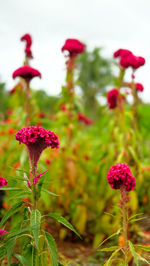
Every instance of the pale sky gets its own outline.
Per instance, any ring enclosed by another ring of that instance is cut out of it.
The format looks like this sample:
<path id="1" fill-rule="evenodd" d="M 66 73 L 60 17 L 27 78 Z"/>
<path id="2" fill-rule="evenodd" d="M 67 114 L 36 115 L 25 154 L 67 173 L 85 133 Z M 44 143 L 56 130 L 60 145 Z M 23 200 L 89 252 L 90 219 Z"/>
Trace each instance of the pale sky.
<path id="1" fill-rule="evenodd" d="M 104 46 L 103 54 L 107 57 L 111 57 L 114 51 L 120 48 L 125 48 L 131 50 L 135 55 L 145 57 L 146 61 L 146 65 L 138 70 L 136 76 L 136 81 L 140 82 L 144 85 L 145 89 L 141 95 L 146 102 L 150 102 L 150 10 L 150 0 L 58 0 L 0 0 L 0 80 L 6 83 L 8 89 L 10 89 L 17 83 L 12 78 L 12 72 L 23 64 L 24 52 L 24 43 L 20 42 L 20 37 L 26 33 L 31 33 L 33 41 L 32 51 L 35 59 L 31 61 L 32 67 L 37 68 L 42 74 L 42 79 L 35 78 L 31 84 L 34 89 L 45 89 L 49 94 L 56 95 L 60 92 L 61 86 L 64 82 L 65 76 L 65 59 L 61 52 L 61 48 L 67 38 L 76 38 L 86 43 L 89 50 L 95 47 Z M 131 78 L 128 73 L 127 77 Z"/>

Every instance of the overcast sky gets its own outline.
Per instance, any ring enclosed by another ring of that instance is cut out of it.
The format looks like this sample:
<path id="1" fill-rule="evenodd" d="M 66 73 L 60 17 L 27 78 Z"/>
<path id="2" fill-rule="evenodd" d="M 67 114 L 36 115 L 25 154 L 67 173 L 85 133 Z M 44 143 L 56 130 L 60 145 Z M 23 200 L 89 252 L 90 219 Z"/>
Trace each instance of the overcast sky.
<path id="1" fill-rule="evenodd" d="M 76 38 L 86 43 L 89 50 L 98 46 L 104 46 L 103 54 L 107 57 L 111 57 L 114 51 L 119 48 L 123 48 L 130 49 L 136 56 L 142 56 L 146 58 L 146 65 L 138 70 L 136 76 L 136 81 L 143 83 L 145 89 L 143 95 L 144 100 L 150 102 L 150 0 L 59 0 L 1 0 L 0 7 L 0 80 L 7 83 L 7 89 L 11 89 L 17 81 L 12 80 L 12 72 L 23 64 L 24 54 L 24 43 L 19 41 L 21 36 L 26 33 L 30 33 L 33 38 L 33 44 L 32 48 L 34 59 L 31 63 L 33 67 L 37 68 L 42 74 L 42 79 L 35 78 L 31 84 L 33 88 L 38 89 L 42 88 L 53 95 L 59 94 L 61 86 L 64 82 L 65 74 L 64 57 L 61 52 L 61 48 L 67 38 Z"/>

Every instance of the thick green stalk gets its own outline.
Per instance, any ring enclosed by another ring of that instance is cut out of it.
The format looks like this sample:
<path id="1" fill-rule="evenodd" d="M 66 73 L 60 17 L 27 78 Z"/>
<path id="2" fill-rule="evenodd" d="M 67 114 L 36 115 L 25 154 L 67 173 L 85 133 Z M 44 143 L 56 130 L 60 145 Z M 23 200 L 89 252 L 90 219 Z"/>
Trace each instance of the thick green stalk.
<path id="1" fill-rule="evenodd" d="M 125 261 L 125 265 L 128 265 L 128 219 L 127 221 L 128 209 L 126 203 L 127 203 L 126 201 L 127 197 L 127 193 L 124 187 L 123 186 L 120 190 L 121 198 L 121 208 L 123 221 L 122 221 L 124 241 L 124 251 Z"/>

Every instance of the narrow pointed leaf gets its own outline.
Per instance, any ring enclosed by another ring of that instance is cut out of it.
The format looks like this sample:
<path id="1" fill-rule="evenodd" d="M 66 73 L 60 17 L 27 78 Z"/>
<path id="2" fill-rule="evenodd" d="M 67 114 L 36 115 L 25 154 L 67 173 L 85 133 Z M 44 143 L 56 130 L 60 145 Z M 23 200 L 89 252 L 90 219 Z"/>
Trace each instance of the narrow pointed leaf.
<path id="1" fill-rule="evenodd" d="M 48 246 L 51 252 L 51 255 L 53 266 L 58 266 L 58 256 L 56 244 L 54 239 L 51 234 L 47 233 L 49 232 L 44 231 L 45 236 L 47 243 Z"/>
<path id="2" fill-rule="evenodd" d="M 14 205 L 12 207 L 6 214 L 2 219 L 0 223 L 0 227 L 8 220 L 10 216 L 11 216 L 16 212 L 17 212 L 24 202 L 22 201 L 18 203 L 17 203 Z"/>
<path id="3" fill-rule="evenodd" d="M 34 227 L 33 231 L 32 229 L 34 237 L 37 248 L 38 248 L 38 242 L 39 234 L 41 219 L 41 212 L 40 214 L 39 210 L 35 209 L 36 210 L 32 210 L 30 218 L 30 223 L 31 227 Z"/>

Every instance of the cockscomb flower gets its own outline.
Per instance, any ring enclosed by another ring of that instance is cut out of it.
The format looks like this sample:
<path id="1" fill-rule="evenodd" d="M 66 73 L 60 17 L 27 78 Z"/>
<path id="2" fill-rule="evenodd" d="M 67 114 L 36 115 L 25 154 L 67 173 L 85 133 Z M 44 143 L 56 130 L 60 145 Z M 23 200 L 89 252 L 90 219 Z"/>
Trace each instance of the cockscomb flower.
<path id="1" fill-rule="evenodd" d="M 6 186 L 8 183 L 7 179 L 6 181 L 5 178 L 1 177 L 0 177 L 0 187 Z"/>
<path id="2" fill-rule="evenodd" d="M 119 189 L 124 188 L 127 192 L 132 190 L 134 189 L 136 185 L 136 181 L 132 174 L 128 165 L 123 163 L 119 163 L 113 166 L 112 166 L 108 172 L 107 176 L 107 180 L 111 187 L 111 188 L 115 189 Z"/>
<path id="3" fill-rule="evenodd" d="M 30 34 L 26 34 L 21 37 L 21 41 L 25 41 L 26 42 L 25 53 L 28 58 L 33 58 L 31 50 L 32 40 L 31 35 Z"/>
<path id="4" fill-rule="evenodd" d="M 114 55 L 114 58 L 120 57 L 127 56 L 131 54 L 132 54 L 132 52 L 126 49 L 118 49 L 115 53 L 114 51 L 113 57 Z"/>
<path id="5" fill-rule="evenodd" d="M 39 174 L 34 177 L 34 185 L 36 185 L 43 174 L 44 174 L 49 170 L 44 171 L 44 172 Z"/>
<path id="6" fill-rule="evenodd" d="M 82 121 L 84 124 L 89 125 L 93 123 L 93 121 L 82 114 L 80 113 L 78 113 L 78 120 Z"/>
<path id="7" fill-rule="evenodd" d="M 110 90 L 107 94 L 107 100 L 109 109 L 113 109 L 117 107 L 117 103 L 119 96 L 119 91 L 117 89 L 114 89 Z"/>
<path id="8" fill-rule="evenodd" d="M 22 36 L 20 40 L 23 41 L 27 42 L 26 43 L 26 46 L 31 47 L 32 43 L 32 39 L 30 34 L 26 34 Z"/>
<path id="9" fill-rule="evenodd" d="M 126 56 L 122 56 L 120 60 L 120 64 L 123 68 L 127 69 L 125 68 L 131 67 L 135 70 L 144 65 L 145 63 L 145 59 L 142 57 L 138 57 L 132 54 L 130 54 Z"/>
<path id="10" fill-rule="evenodd" d="M 9 233 L 7 231 L 3 229 L 4 230 L 0 230 L 0 236 L 4 236 L 2 235 Z"/>
<path id="11" fill-rule="evenodd" d="M 59 141 L 57 136 L 51 131 L 45 129 L 41 127 L 35 126 L 28 126 L 30 127 L 23 128 L 18 131 L 15 136 L 16 140 L 19 141 L 19 145 L 20 143 L 24 143 L 27 147 L 29 155 L 30 167 L 32 171 L 32 168 L 34 164 L 35 174 L 37 171 L 38 161 L 43 150 L 49 147 L 53 149 L 54 148 L 59 148 Z"/>
<path id="12" fill-rule="evenodd" d="M 139 91 L 143 92 L 144 88 L 142 84 L 140 83 L 136 83 L 135 86 L 136 86 L 136 90 Z"/>
<path id="13" fill-rule="evenodd" d="M 26 81 L 30 81 L 31 79 L 35 77 L 40 77 L 41 79 L 41 73 L 37 70 L 33 68 L 28 65 L 23 65 L 25 66 L 21 67 L 14 71 L 12 77 L 13 75 L 13 79 L 15 79 L 17 77 L 21 77 L 25 79 Z"/>
<path id="14" fill-rule="evenodd" d="M 67 39 L 65 42 L 65 43 L 61 50 L 63 51 L 61 52 L 66 51 L 68 51 L 70 56 L 70 57 L 74 57 L 83 52 L 84 52 L 85 48 L 85 45 L 83 43 L 76 39 Z"/>

